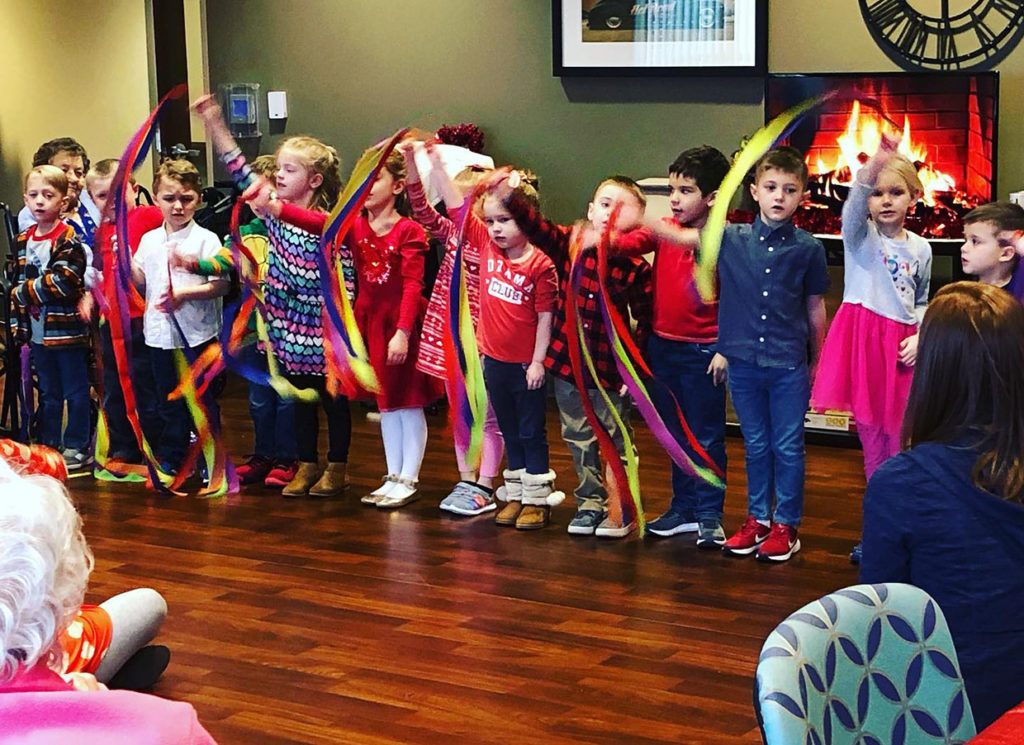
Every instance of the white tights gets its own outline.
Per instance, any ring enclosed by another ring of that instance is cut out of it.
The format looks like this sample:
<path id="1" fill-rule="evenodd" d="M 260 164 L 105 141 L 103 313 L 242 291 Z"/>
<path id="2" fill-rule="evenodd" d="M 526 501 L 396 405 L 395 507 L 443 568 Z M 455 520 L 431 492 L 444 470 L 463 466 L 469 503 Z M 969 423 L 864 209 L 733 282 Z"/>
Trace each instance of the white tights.
<path id="1" fill-rule="evenodd" d="M 427 426 L 423 408 L 406 408 L 381 413 L 380 423 L 388 473 L 397 475 L 402 478 L 417 481 L 424 456 L 427 439 Z"/>

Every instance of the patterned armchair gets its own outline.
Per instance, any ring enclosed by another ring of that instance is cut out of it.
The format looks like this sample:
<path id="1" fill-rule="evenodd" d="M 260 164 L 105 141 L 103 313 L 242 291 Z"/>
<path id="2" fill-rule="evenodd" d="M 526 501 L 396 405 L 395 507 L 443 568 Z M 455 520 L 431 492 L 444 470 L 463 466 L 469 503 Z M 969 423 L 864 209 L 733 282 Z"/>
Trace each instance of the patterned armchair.
<path id="1" fill-rule="evenodd" d="M 791 614 L 770 634 L 763 645 L 756 672 L 755 702 L 766 745 L 911 745 L 967 742 L 976 732 L 951 636 L 940 608 L 928 594 L 914 586 L 895 584 L 855 585 L 823 597 Z"/>

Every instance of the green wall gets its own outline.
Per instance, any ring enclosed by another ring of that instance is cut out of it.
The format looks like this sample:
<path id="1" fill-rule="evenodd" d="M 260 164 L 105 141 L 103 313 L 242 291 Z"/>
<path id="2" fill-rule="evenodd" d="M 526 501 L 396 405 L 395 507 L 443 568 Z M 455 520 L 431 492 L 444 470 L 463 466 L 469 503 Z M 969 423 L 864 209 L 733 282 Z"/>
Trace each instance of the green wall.
<path id="1" fill-rule="evenodd" d="M 543 204 L 552 217 L 564 222 L 582 214 L 595 183 L 608 173 L 621 172 L 638 178 L 664 174 L 667 164 L 685 147 L 708 142 L 731 154 L 742 137 L 762 123 L 761 79 L 671 78 L 558 79 L 551 75 L 551 3 L 535 0 L 207 0 L 211 83 L 252 82 L 288 92 L 290 116 L 284 134 L 310 133 L 337 147 L 347 168 L 367 145 L 408 124 L 432 130 L 445 123 L 476 122 L 487 135 L 487 150 L 497 161 L 531 168 L 539 174 Z M 773 72 L 895 70 L 873 42 L 861 18 L 856 0 L 770 0 L 769 65 Z M 1024 129 L 1024 46 L 1002 63 L 999 182 L 1001 194 L 1024 187 Z M 279 137 L 264 136 L 261 151 L 272 151 Z"/>

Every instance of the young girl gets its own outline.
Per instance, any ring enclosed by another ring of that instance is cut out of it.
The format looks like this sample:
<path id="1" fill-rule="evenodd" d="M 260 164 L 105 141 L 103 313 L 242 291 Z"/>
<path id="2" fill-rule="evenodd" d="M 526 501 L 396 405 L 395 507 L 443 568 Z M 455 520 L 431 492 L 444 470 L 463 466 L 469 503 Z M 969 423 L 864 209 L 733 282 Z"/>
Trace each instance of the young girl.
<path id="1" fill-rule="evenodd" d="M 264 288 L 269 336 L 276 356 L 289 380 L 298 387 L 317 390 L 327 417 L 329 446 L 327 469 L 321 474 L 318 462 L 319 417 L 316 403 L 293 402 L 299 465 L 293 478 L 281 493 L 287 497 L 337 497 L 347 486 L 347 464 L 351 435 L 351 420 L 348 401 L 344 396 L 330 397 L 326 391 L 322 326 L 323 292 L 316 257 L 319 250 L 319 234 L 284 223 L 271 214 L 262 215 L 270 237 Z M 339 163 L 335 150 L 310 137 L 290 137 L 281 144 L 276 155 L 278 167 L 274 184 L 277 204 L 288 202 L 323 216 L 336 200 L 340 187 Z M 220 109 L 212 96 L 205 96 L 194 103 L 235 182 L 243 189 L 254 183 L 252 175 L 222 118 Z M 341 255 L 342 264 L 352 266 L 349 256 Z"/>
<path id="2" fill-rule="evenodd" d="M 382 391 L 375 397 L 381 414 L 381 429 L 388 472 L 383 484 L 360 501 L 386 510 L 401 507 L 418 498 L 418 477 L 426 447 L 427 429 L 423 407 L 442 396 L 439 382 L 415 369 L 425 302 L 422 296 L 427 245 L 422 226 L 399 213 L 398 201 L 405 196 L 404 157 L 398 152 L 392 152 L 369 190 L 362 215 L 355 220 L 345 240 L 352 252 L 359 288 L 353 311 Z M 306 230 L 323 231 L 325 217 L 273 199 L 262 189 L 254 199 L 254 204 Z"/>
<path id="3" fill-rule="evenodd" d="M 442 217 L 429 203 L 415 162 L 413 143 L 407 142 L 401 146 L 407 169 L 407 192 L 410 198 L 414 218 L 445 245 L 445 254 L 425 315 L 418 359 L 416 365 L 417 369 L 445 382 L 449 401 L 454 401 L 455 393 L 447 385 L 444 339 L 449 321 L 449 301 L 453 268 L 459 239 L 459 225 L 468 206 L 464 204 L 465 198 L 488 172 L 472 166 L 459 173 L 450 184 L 445 177 L 441 185 L 446 207 L 455 220 Z M 478 515 L 495 509 L 493 485 L 502 461 L 504 446 L 493 408 L 488 404 L 484 428 L 479 474 L 467 464 L 465 457 L 469 445 L 467 432 L 455 427 L 454 436 L 456 458 L 461 479 L 439 506 L 443 510 L 462 515 Z M 479 283 L 481 246 L 490 241 L 480 220 L 472 219 L 467 225 L 462 254 L 470 313 L 475 328 L 479 326 Z M 438 151 L 429 142 L 425 148 L 432 164 L 432 174 L 443 173 L 443 168 Z"/>
<path id="4" fill-rule="evenodd" d="M 827 335 L 812 393 L 812 407 L 817 410 L 834 409 L 852 412 L 863 448 L 865 473 L 868 479 L 882 462 L 900 451 L 900 431 L 917 353 L 917 330 L 927 305 L 931 266 L 931 247 L 925 239 L 903 228 L 906 215 L 923 190 L 914 164 L 896 153 L 898 140 L 885 136 L 877 152 L 858 173 L 843 210 L 844 270 L 844 298 Z"/>

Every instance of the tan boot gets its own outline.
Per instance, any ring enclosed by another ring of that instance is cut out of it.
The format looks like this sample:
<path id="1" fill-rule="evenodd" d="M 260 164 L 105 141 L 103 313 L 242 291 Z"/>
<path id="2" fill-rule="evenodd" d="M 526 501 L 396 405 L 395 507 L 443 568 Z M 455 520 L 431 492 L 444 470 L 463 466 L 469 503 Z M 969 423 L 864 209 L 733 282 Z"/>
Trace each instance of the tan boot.
<path id="1" fill-rule="evenodd" d="M 282 491 L 282 496 L 289 498 L 295 498 L 307 496 L 310 488 L 316 483 L 320 473 L 319 465 L 315 462 L 299 462 L 296 474 L 286 487 Z"/>
<path id="2" fill-rule="evenodd" d="M 555 475 L 550 469 L 547 473 L 541 474 L 524 473 L 521 479 L 523 508 L 515 523 L 516 530 L 534 530 L 546 527 L 549 521 L 551 507 L 560 503 L 564 500 L 564 494 L 553 490 Z"/>
<path id="3" fill-rule="evenodd" d="M 310 488 L 308 493 L 310 497 L 323 498 L 335 497 L 340 495 L 348 488 L 347 469 L 347 463 L 341 463 L 331 462 L 315 485 Z"/>
<path id="4" fill-rule="evenodd" d="M 495 518 L 496 524 L 502 526 L 514 526 L 522 508 L 522 494 L 523 490 L 522 479 L 525 469 L 509 470 L 505 469 L 503 473 L 504 481 L 503 485 L 496 490 L 496 499 L 506 502 Z"/>

